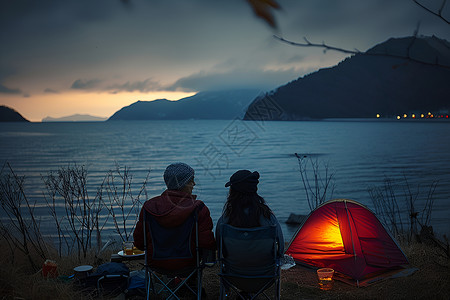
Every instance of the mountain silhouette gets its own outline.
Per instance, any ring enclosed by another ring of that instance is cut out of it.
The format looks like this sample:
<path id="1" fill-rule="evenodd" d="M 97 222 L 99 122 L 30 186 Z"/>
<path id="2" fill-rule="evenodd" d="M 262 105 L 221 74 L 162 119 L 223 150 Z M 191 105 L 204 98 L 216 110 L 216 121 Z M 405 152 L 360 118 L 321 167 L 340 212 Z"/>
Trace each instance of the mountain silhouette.
<path id="1" fill-rule="evenodd" d="M 365 53 L 357 54 L 345 59 L 336 66 L 322 69 L 291 82 L 257 98 L 250 104 L 244 118 L 248 120 L 303 120 L 333 118 L 371 118 L 379 114 L 383 117 L 387 117 L 412 113 L 418 114 L 430 112 L 448 111 L 450 104 L 450 43 L 447 41 L 434 37 L 416 37 L 392 38 L 370 49 Z"/>
<path id="2" fill-rule="evenodd" d="M 3 105 L 1 106 L 0 107 L 0 122 L 29 122 L 29 120 L 25 119 L 22 115 L 13 109 Z"/>
<path id="3" fill-rule="evenodd" d="M 193 96 L 181 99 L 177 101 L 170 101 L 166 99 L 161 99 L 150 101 L 138 101 L 128 106 L 124 107 L 112 115 L 108 120 L 171 120 L 194 119 L 232 119 L 238 117 L 242 118 L 245 112 L 247 107 L 261 92 L 260 90 L 239 90 L 217 91 L 200 92 Z"/>
<path id="4" fill-rule="evenodd" d="M 42 122 L 85 122 L 100 121 L 104 121 L 108 118 L 98 117 L 86 114 L 75 114 L 73 115 L 57 118 L 49 117 L 49 116 L 42 119 Z"/>

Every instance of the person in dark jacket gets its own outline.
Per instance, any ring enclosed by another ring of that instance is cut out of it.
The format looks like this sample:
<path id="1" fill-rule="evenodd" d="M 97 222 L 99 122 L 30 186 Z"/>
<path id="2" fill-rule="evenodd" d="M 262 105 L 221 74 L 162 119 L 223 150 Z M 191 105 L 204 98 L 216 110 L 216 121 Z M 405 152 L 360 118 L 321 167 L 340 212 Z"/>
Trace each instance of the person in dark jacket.
<path id="1" fill-rule="evenodd" d="M 201 201 L 196 199 L 196 195 L 191 194 L 195 185 L 194 176 L 194 170 L 188 165 L 184 163 L 175 163 L 168 166 L 164 173 L 164 178 L 167 188 L 161 195 L 150 199 L 143 204 L 135 230 L 133 234 L 135 246 L 139 249 L 144 249 L 143 218 L 143 214 L 144 210 L 148 212 L 155 217 L 156 221 L 162 226 L 167 228 L 179 226 L 190 216 L 194 209 L 198 209 L 198 220 L 199 248 L 212 251 L 216 250 L 216 244 L 213 232 L 213 224 L 208 207 Z M 148 256 L 148 265 L 155 267 L 160 267 L 169 270 L 178 270 L 186 267 L 195 265 L 196 262 L 194 258 L 190 259 L 151 260 L 153 250 L 151 236 L 147 230 Z"/>
<path id="2" fill-rule="evenodd" d="M 251 228 L 272 225 L 276 225 L 278 247 L 277 256 L 280 258 L 284 256 L 284 239 L 280 224 L 275 216 L 262 197 L 257 192 L 257 187 L 260 175 L 257 171 L 253 172 L 246 170 L 239 170 L 233 174 L 225 185 L 225 187 L 230 187 L 228 198 L 224 206 L 223 214 L 218 220 L 216 228 L 216 240 L 220 241 L 221 234 L 220 229 L 222 224 L 228 224 L 235 227 L 246 228 Z"/>

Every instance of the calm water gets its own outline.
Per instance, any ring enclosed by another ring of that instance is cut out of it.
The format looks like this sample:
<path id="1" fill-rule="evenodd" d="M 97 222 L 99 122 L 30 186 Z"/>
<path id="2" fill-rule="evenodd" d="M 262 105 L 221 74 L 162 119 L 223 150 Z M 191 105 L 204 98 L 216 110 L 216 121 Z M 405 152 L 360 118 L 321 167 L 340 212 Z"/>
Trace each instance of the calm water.
<path id="1" fill-rule="evenodd" d="M 41 177 L 62 166 L 83 165 L 87 168 L 89 188 L 94 193 L 108 171 L 115 168 L 116 164 L 129 167 L 137 188 L 150 170 L 150 179 L 146 189 L 150 197 L 159 194 L 164 190 L 163 171 L 170 162 L 183 161 L 193 166 L 196 171 L 196 195 L 209 206 L 214 223 L 218 220 L 227 194 L 224 184 L 232 173 L 239 169 L 257 170 L 261 174 L 259 192 L 266 200 L 282 223 L 286 239 L 290 239 L 296 228 L 284 224 L 290 213 L 307 214 L 309 210 L 295 153 L 302 154 L 327 164 L 330 172 L 334 172 L 335 184 L 333 198 L 346 198 L 353 199 L 373 208 L 368 188 L 383 186 L 386 177 L 403 184 L 405 175 L 413 191 L 420 191 L 415 207 L 421 208 L 429 187 L 434 181 L 439 181 L 434 194 L 435 202 L 431 223 L 437 232 L 450 234 L 450 226 L 450 123 L 418 122 L 346 121 L 298 122 L 250 122 L 238 120 L 208 120 L 202 121 L 190 120 L 186 121 L 142 121 L 83 123 L 0 123 L 0 163 L 9 162 L 17 174 L 26 176 L 26 192 L 29 198 L 41 201 L 44 187 Z M 46 211 L 42 207 L 40 211 L 45 219 Z"/>

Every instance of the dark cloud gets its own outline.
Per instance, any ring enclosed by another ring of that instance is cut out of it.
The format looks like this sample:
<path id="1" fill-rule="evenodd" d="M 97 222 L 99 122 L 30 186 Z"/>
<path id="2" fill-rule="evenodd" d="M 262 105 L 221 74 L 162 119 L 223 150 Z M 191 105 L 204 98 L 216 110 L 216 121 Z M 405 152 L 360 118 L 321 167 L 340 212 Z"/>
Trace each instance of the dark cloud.
<path id="1" fill-rule="evenodd" d="M 21 90 L 19 89 L 9 88 L 4 85 L 0 83 L 0 93 L 9 94 L 20 94 L 21 92 Z"/>
<path id="2" fill-rule="evenodd" d="M 284 63 L 290 64 L 291 63 L 297 63 L 305 61 L 306 57 L 307 56 L 301 55 L 293 55 L 295 56 L 288 57 L 285 59 L 280 60 Z"/>
<path id="3" fill-rule="evenodd" d="M 86 90 L 90 90 L 98 88 L 101 82 L 102 81 L 98 79 L 94 79 L 88 80 L 78 79 L 72 84 L 71 88 L 74 89 Z"/>
<path id="4" fill-rule="evenodd" d="M 124 83 L 117 83 L 106 85 L 104 80 L 96 79 L 86 80 L 82 79 L 78 79 L 72 84 L 71 88 L 74 89 L 85 90 L 108 91 L 115 94 L 122 92 L 133 92 L 138 91 L 143 93 L 147 92 L 167 90 L 158 82 L 154 81 L 150 79 L 146 79 L 141 81 L 128 81 Z M 45 92 L 52 93 L 59 93 L 51 89 L 46 89 Z"/>
<path id="5" fill-rule="evenodd" d="M 200 72 L 177 80 L 174 84 L 166 88 L 169 90 L 197 91 L 233 89 L 246 88 L 266 90 L 270 90 L 299 77 L 300 73 L 292 68 L 291 69 L 278 71 L 266 71 L 255 69 L 235 69 L 222 73 Z"/>
<path id="6" fill-rule="evenodd" d="M 128 82 L 121 84 L 114 84 L 107 87 L 106 90 L 110 90 L 116 93 L 121 91 L 132 92 L 136 91 L 143 92 L 157 91 L 162 90 L 162 89 L 161 85 L 157 82 L 151 80 L 151 79 L 147 79 L 143 81 L 140 81 Z"/>
<path id="7" fill-rule="evenodd" d="M 18 88 L 13 88 L 9 87 L 4 84 L 5 80 L 11 76 L 16 74 L 16 70 L 15 69 L 8 66 L 3 66 L 3 68 L 1 62 L 0 64 L 0 93 L 9 94 L 20 94 L 22 91 Z M 2 61 L 0 55 L 0 62 Z M 2 48 L 4 47 L 0 47 L 0 49 Z"/>
<path id="8" fill-rule="evenodd" d="M 80 78 L 72 83 L 72 89 L 119 92 L 172 90 L 195 91 L 231 87 L 254 87 L 262 89 L 271 89 L 322 67 L 328 67 L 338 63 L 341 58 L 322 53 L 322 49 L 297 47 L 282 43 L 272 38 L 273 31 L 254 15 L 246 0 L 219 1 L 203 0 L 60 0 L 0 0 L 0 67 L 0 73 L 9 68 L 15 72 L 0 76 L 0 93 L 21 93 L 20 89 L 11 87 L 26 87 L 33 94 L 43 91 L 45 87 L 51 86 L 63 93 L 63 86 L 75 78 Z M 419 34 L 433 33 L 440 37 L 450 39 L 449 26 L 423 10 L 411 0 L 367 0 L 363 1 L 347 0 L 332 1 L 326 0 L 280 0 L 281 10 L 275 12 L 280 35 L 289 40 L 303 42 L 304 36 L 314 43 L 325 43 L 333 46 L 364 51 L 391 37 L 411 35 L 415 30 L 417 22 L 422 21 Z M 159 82 L 176 82 L 167 87 Z M 116 78 L 126 78 L 127 82 L 118 82 Z M 46 94 L 56 92 L 52 89 L 45 89 Z M 102 78 L 89 80 L 81 78 Z M 436 0 L 438 6 L 442 1 Z M 448 3 L 446 16 L 450 7 Z"/>
<path id="9" fill-rule="evenodd" d="M 287 18 L 283 25 L 283 33 L 285 38 L 302 42 L 304 37 L 315 43 L 324 43 L 350 49 L 358 48 L 359 50 L 364 51 L 392 37 L 412 36 L 418 22 L 422 21 L 421 33 L 427 35 L 436 34 L 448 39 L 448 25 L 431 16 L 411 0 L 395 1 L 388 0 L 366 1 L 343 0 L 337 1 L 320 0 L 308 1 L 297 1 L 293 0 L 284 2 L 290 9 L 288 13 L 296 18 Z M 428 4 L 442 3 L 441 0 L 435 1 L 424 1 Z M 446 9 L 450 11 L 450 4 Z M 443 31 L 447 31 L 443 36 Z"/>
<path id="10" fill-rule="evenodd" d="M 0 26 L 8 30 L 0 30 L 0 41 L 4 41 L 13 38 L 19 39 L 15 43 L 21 43 L 23 38 L 34 41 L 43 40 L 47 40 L 51 37 L 57 38 L 78 30 L 81 25 L 86 25 L 86 23 L 107 19 L 111 14 L 111 7 L 113 3 L 109 4 L 103 0 L 99 1 L 79 0 L 80 1 L 24 0 L 18 0 L 16 1 L 2 1 L 2 6 L 0 16 Z"/>
<path id="11" fill-rule="evenodd" d="M 58 94 L 60 92 L 58 91 L 50 88 L 46 88 L 44 91 L 44 93 Z"/>

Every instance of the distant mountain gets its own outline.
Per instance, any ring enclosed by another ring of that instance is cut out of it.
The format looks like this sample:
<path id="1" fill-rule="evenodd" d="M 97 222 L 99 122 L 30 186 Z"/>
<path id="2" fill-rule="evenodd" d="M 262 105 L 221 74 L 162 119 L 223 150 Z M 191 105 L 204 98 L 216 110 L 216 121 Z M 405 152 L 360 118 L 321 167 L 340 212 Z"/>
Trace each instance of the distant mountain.
<path id="1" fill-rule="evenodd" d="M 85 122 L 100 121 L 104 121 L 108 119 L 103 117 L 98 117 L 85 114 L 76 114 L 72 115 L 58 118 L 48 117 L 42 119 L 42 122 Z"/>
<path id="2" fill-rule="evenodd" d="M 393 116 L 406 113 L 423 113 L 444 111 L 450 109 L 450 42 L 434 37 L 415 37 L 392 38 L 370 49 L 364 54 L 358 54 L 344 60 L 334 67 L 322 69 L 291 82 L 255 99 L 250 105 L 245 115 L 244 119 L 283 120 L 300 120 L 334 118 L 368 118 L 375 117 L 377 113 L 383 116 Z"/>
<path id="3" fill-rule="evenodd" d="M 0 122 L 30 122 L 26 119 L 19 113 L 13 109 L 3 105 L 1 106 L 0 107 Z"/>
<path id="4" fill-rule="evenodd" d="M 165 99 L 161 99 L 152 101 L 138 101 L 126 107 L 124 107 L 112 115 L 108 120 L 164 120 L 187 119 L 232 119 L 238 117 L 243 117 L 247 107 L 252 101 L 262 91 L 256 90 L 233 90 L 229 91 L 220 91 L 200 92 L 193 96 L 181 99 L 177 101 L 170 101 Z"/>

